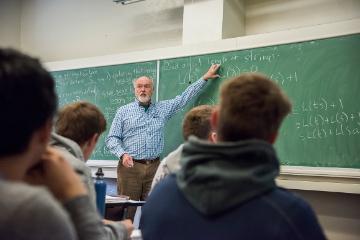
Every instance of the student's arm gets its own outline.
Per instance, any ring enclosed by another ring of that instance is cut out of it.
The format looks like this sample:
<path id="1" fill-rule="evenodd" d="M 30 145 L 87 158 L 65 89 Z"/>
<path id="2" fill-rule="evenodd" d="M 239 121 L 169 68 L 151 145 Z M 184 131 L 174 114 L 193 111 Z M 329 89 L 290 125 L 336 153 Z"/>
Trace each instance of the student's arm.
<path id="1" fill-rule="evenodd" d="M 87 196 L 88 193 L 84 185 L 81 181 L 79 177 L 72 168 L 65 158 L 61 155 L 59 151 L 54 148 L 49 146 L 41 157 L 41 160 L 26 173 L 26 181 L 31 184 L 38 185 L 42 185 L 48 188 L 53 195 L 61 202 L 65 202 L 71 199 L 81 196 Z"/>
<path id="2" fill-rule="evenodd" d="M 68 212 L 71 218 L 77 232 L 78 238 L 80 240 L 100 240 L 107 239 L 105 229 L 99 215 L 88 197 L 89 196 L 80 196 L 65 202 L 64 205 L 65 208 Z"/>
<path id="3" fill-rule="evenodd" d="M 15 229 L 6 229 L 12 235 L 4 235 L 3 237 L 7 239 L 43 239 L 62 240 L 66 239 L 70 240 L 77 239 L 76 231 L 72 222 L 68 214 L 58 201 L 57 202 L 50 193 L 44 189 L 38 188 L 31 188 L 30 192 L 24 193 L 25 197 L 20 195 L 18 196 L 22 198 L 23 203 L 19 205 L 16 214 L 7 220 L 6 226 L 11 226 Z"/>
<path id="4" fill-rule="evenodd" d="M 54 144 L 54 148 L 58 150 L 68 162 L 80 178 L 87 190 L 89 196 L 92 203 L 96 206 L 96 197 L 95 190 L 90 168 L 86 165 L 85 161 L 83 158 L 79 158 L 71 153 L 69 152 L 68 148 L 62 147 L 55 145 Z"/>
<path id="5" fill-rule="evenodd" d="M 91 202 L 84 185 L 77 174 L 73 170 L 69 163 L 63 158 L 61 154 L 52 147 L 48 147 L 39 164 L 29 171 L 27 178 L 28 181 L 46 186 L 57 199 L 62 202 L 70 217 L 73 225 L 80 240 L 95 240 L 104 239 L 105 231 L 99 215 Z"/>

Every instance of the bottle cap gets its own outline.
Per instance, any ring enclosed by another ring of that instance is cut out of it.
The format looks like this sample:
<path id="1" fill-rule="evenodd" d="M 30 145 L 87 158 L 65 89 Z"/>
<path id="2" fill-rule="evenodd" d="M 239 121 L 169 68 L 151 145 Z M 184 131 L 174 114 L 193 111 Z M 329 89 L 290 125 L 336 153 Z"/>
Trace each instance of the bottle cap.
<path id="1" fill-rule="evenodd" d="M 104 174 L 101 167 L 99 168 L 98 169 L 95 175 L 98 176 L 103 177 L 104 175 Z"/>

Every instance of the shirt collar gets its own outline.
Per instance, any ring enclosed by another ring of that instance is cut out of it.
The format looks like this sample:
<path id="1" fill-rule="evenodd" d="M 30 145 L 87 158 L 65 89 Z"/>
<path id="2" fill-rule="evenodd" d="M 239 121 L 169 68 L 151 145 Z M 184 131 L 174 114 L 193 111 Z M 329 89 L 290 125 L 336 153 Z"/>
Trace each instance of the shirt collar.
<path id="1" fill-rule="evenodd" d="M 145 105 L 144 105 L 136 98 L 135 97 L 135 102 L 136 102 L 138 106 L 145 107 L 147 106 Z M 152 104 L 151 99 L 150 102 L 148 106 L 149 108 Z"/>

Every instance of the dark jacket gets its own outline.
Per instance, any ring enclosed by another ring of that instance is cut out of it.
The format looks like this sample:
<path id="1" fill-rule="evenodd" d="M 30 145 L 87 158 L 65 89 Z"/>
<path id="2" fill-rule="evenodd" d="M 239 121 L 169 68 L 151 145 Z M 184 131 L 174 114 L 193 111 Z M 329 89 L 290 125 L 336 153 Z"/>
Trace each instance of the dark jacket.
<path id="1" fill-rule="evenodd" d="M 167 178 L 156 187 L 148 199 L 142 211 L 141 228 L 144 240 L 157 239 L 188 239 L 261 239 L 294 240 L 325 239 L 323 232 L 310 206 L 302 199 L 287 191 L 276 186 L 275 179 L 279 172 L 279 163 L 272 145 L 262 141 L 255 140 L 230 143 L 212 144 L 195 139 L 191 139 L 184 147 L 181 162 L 182 169 L 178 173 Z"/>

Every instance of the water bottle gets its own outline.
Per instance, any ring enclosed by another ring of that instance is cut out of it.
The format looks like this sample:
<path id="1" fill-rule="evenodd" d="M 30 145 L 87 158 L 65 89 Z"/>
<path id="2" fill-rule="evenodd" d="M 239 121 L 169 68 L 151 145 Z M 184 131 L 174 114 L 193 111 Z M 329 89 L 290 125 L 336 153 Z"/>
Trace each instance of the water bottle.
<path id="1" fill-rule="evenodd" d="M 101 216 L 104 217 L 105 213 L 105 203 L 106 187 L 106 183 L 104 180 L 104 174 L 102 170 L 102 168 L 98 168 L 97 172 L 96 173 L 95 185 L 96 197 L 96 202 L 97 208 Z"/>

